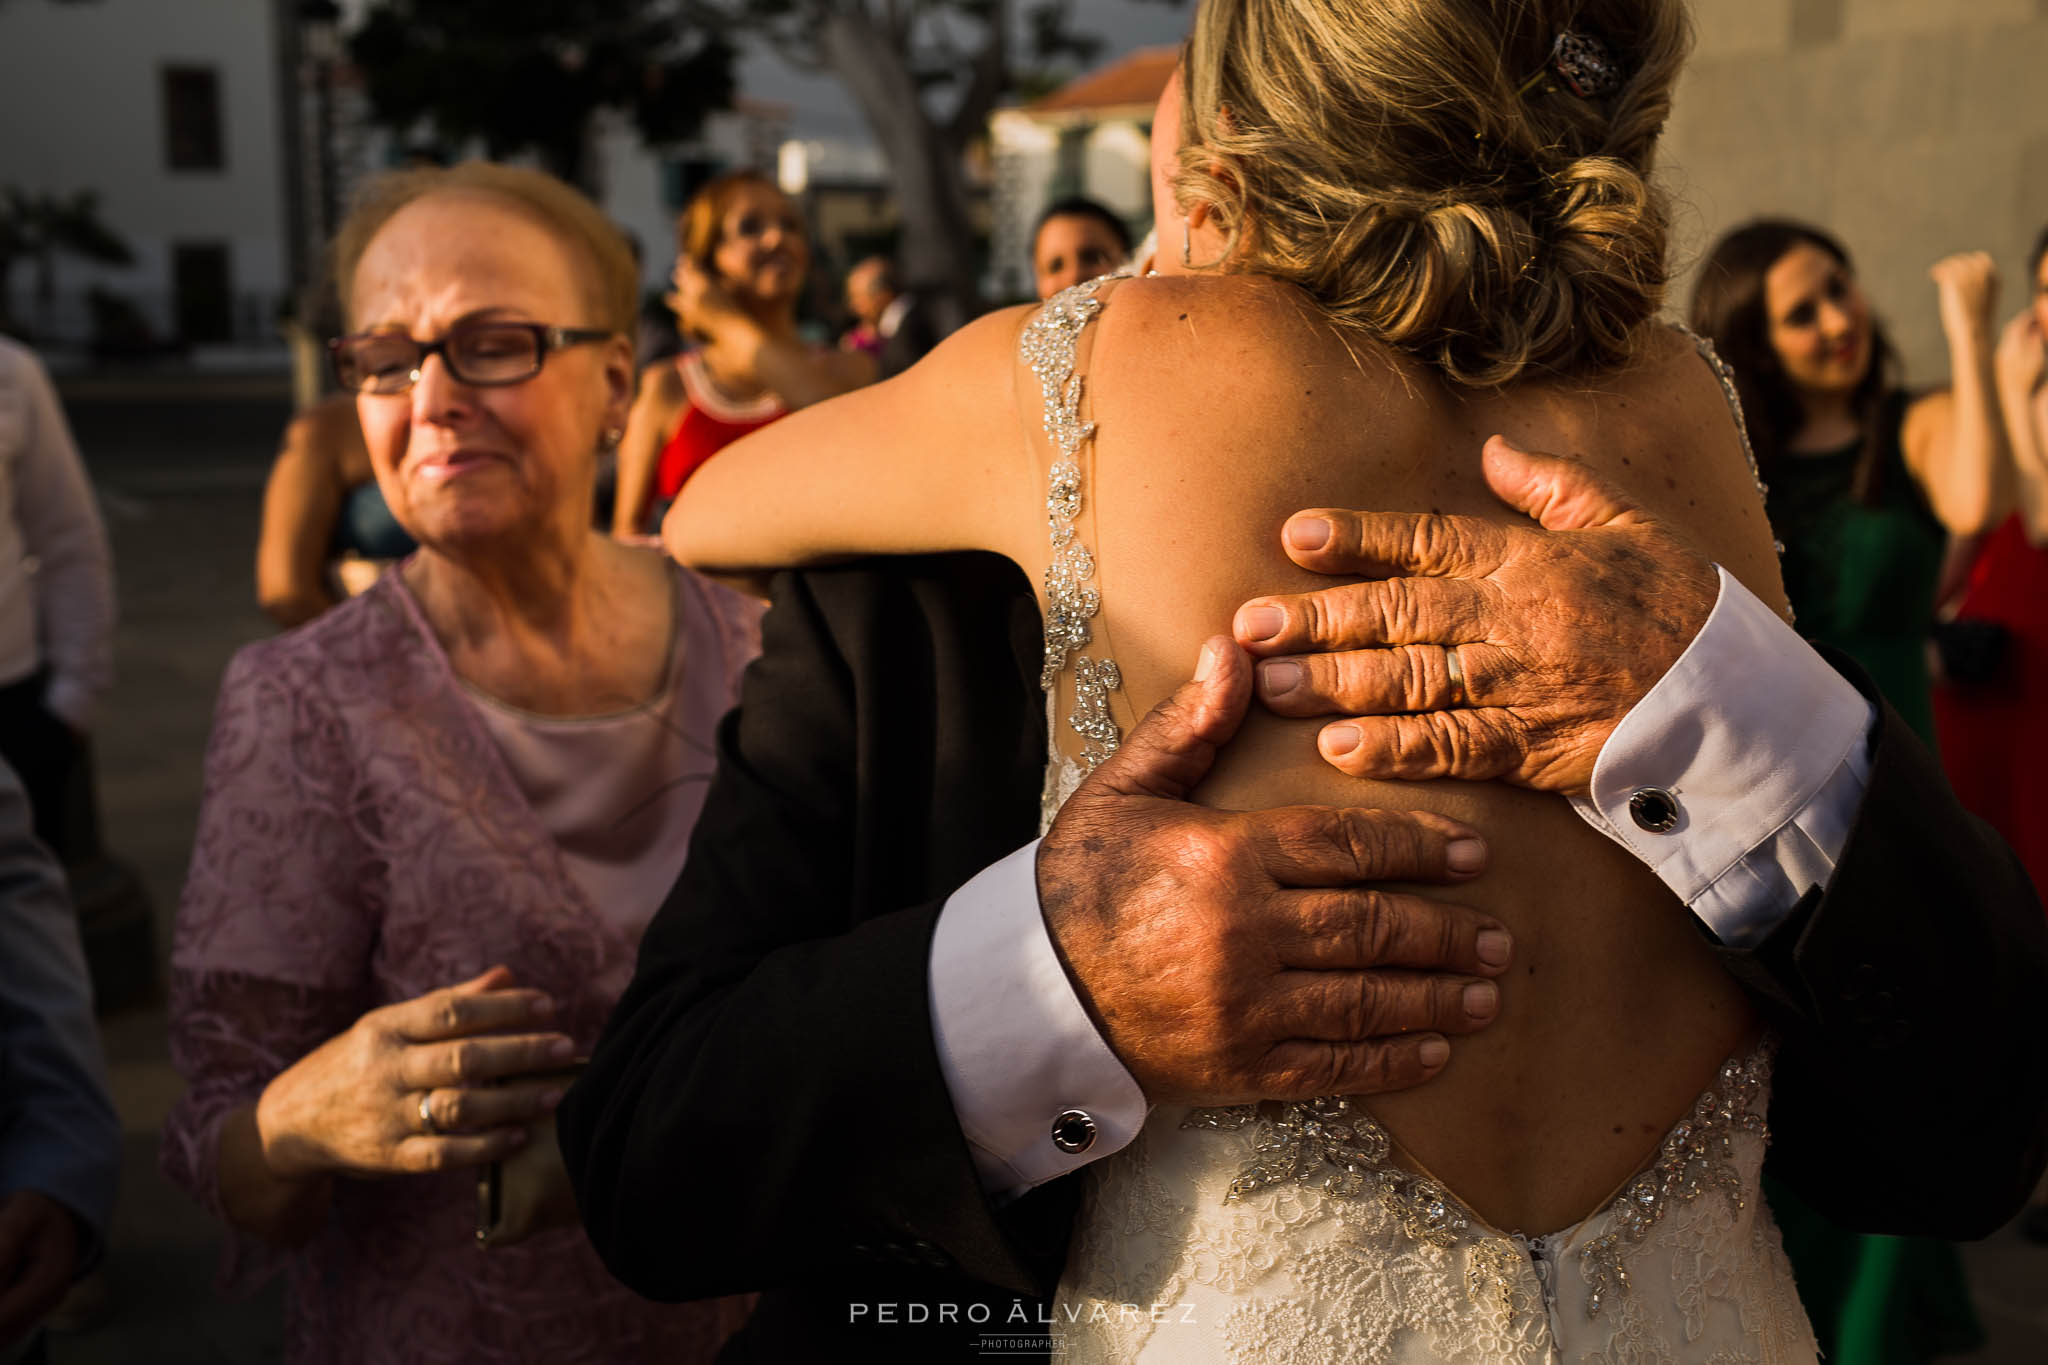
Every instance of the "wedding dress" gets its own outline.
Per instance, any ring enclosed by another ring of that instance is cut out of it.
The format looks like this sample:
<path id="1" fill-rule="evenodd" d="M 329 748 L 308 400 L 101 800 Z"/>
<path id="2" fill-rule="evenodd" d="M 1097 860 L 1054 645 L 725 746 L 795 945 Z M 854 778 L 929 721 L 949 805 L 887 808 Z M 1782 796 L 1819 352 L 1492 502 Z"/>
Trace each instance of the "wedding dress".
<path id="1" fill-rule="evenodd" d="M 1490 1227 L 1429 1174 L 1397 1160 L 1398 1148 L 1359 1100 L 1343 1097 L 1214 1108 L 1156 1107 L 1131 1146 L 1090 1166 L 1067 1265 L 1051 1315 L 1058 1360 L 1318 1365 L 1336 1362 L 1557 1362 L 1812 1365 L 1818 1351 L 1758 1179 L 1767 1141 L 1771 1048 L 1768 1040 L 1724 1062 L 1712 1084 L 1664 1137 L 1653 1160 L 1590 1216 L 1566 1230 L 1531 1238 Z M 1121 680 L 1113 659 L 1086 653 L 1099 603 L 1092 555 L 1075 530 L 1085 494 L 1083 455 L 1094 424 L 1082 421 L 1077 345 L 1101 307 L 1100 279 L 1056 295 L 1026 327 L 1020 348 L 1042 388 L 1046 432 L 1053 448 L 1046 505 L 1053 549 L 1046 573 L 1044 686 L 1053 723 L 1060 677 L 1071 673 L 1074 701 L 1065 723 L 1078 751 L 1064 754 L 1052 723 L 1042 823 L 1121 739 L 1108 702 Z M 1704 340 L 1693 339 L 1720 379 L 1741 427 L 1731 378 Z"/>

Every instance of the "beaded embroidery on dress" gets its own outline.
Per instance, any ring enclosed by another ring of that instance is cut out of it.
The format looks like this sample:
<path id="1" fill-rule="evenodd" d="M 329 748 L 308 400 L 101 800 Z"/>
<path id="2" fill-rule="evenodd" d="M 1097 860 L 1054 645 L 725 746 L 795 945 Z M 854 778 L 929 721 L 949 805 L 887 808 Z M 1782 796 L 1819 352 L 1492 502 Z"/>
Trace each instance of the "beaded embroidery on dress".
<path id="1" fill-rule="evenodd" d="M 1078 1362 L 1204 1362 L 1285 1365 L 1456 1360 L 1491 1365 L 1570 1362 L 1812 1365 L 1818 1353 L 1758 1180 L 1766 1145 L 1771 1049 L 1769 1042 L 1725 1061 L 1713 1083 L 1663 1139 L 1654 1160 L 1605 1205 L 1569 1230 L 1531 1239 L 1491 1228 L 1436 1180 L 1397 1164 L 1392 1139 L 1355 1098 L 1197 1109 L 1155 1108 L 1130 1147 L 1093 1165 L 1052 1317 L 1057 1359 Z M 1115 660 L 1089 652 L 1101 603 L 1093 556 L 1078 533 L 1094 424 L 1080 418 L 1084 384 L 1075 362 L 1083 332 L 1104 307 L 1098 279 L 1055 295 L 1025 327 L 1020 352 L 1040 384 L 1052 456 L 1046 506 L 1052 553 L 1045 575 L 1046 621 L 1042 685 L 1047 692 L 1049 745 L 1042 829 L 1082 779 L 1120 745 L 1108 698 L 1121 684 Z M 1074 705 L 1065 722 L 1078 750 L 1066 755 L 1058 745 L 1058 684 L 1072 663 Z M 1748 436 L 1727 370 L 1704 340 L 1687 332 L 1722 384 L 1748 453 Z"/>
<path id="2" fill-rule="evenodd" d="M 1094 640 L 1092 623 L 1100 608 L 1100 592 L 1090 585 L 1096 562 L 1075 528 L 1084 501 L 1083 446 L 1093 438 L 1094 426 L 1079 417 L 1084 381 L 1077 372 L 1076 353 L 1087 324 L 1102 310 L 1095 291 L 1117 276 L 1106 276 L 1070 287 L 1054 296 L 1027 322 L 1020 344 L 1021 356 L 1039 381 L 1044 407 L 1044 427 L 1055 452 L 1048 474 L 1046 507 L 1052 551 L 1045 573 L 1044 658 L 1040 682 L 1047 696 L 1048 765 L 1041 805 L 1041 834 L 1083 778 L 1118 748 L 1122 734 L 1109 709 L 1109 693 L 1121 687 L 1121 675 L 1114 659 L 1079 654 Z M 1067 722 L 1082 743 L 1078 758 L 1062 755 L 1056 742 L 1058 682 L 1070 658 L 1073 663 L 1074 709 Z"/>

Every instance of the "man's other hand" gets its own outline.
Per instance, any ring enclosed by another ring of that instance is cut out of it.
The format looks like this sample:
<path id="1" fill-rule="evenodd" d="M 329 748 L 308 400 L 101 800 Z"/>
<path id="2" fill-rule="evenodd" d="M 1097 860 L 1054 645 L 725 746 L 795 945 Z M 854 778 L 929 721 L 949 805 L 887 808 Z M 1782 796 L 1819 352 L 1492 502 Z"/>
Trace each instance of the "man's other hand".
<path id="1" fill-rule="evenodd" d="M 1464 882 L 1484 870 L 1485 846 L 1471 828 L 1428 813 L 1303 807 L 1236 813 L 1192 805 L 1186 800 L 1243 717 L 1251 689 L 1251 662 L 1220 636 L 1205 646 L 1197 677 L 1152 711 L 1069 799 L 1040 846 L 1037 868 L 1040 899 L 1053 941 L 1084 1003 L 1150 1101 L 1214 1104 L 1400 1089 L 1440 1072 L 1451 1051 L 1445 1035 L 1479 1030 L 1498 1013 L 1498 990 L 1488 978 L 1506 970 L 1512 943 L 1501 923 L 1468 908 L 1375 887 L 1374 882 Z"/>

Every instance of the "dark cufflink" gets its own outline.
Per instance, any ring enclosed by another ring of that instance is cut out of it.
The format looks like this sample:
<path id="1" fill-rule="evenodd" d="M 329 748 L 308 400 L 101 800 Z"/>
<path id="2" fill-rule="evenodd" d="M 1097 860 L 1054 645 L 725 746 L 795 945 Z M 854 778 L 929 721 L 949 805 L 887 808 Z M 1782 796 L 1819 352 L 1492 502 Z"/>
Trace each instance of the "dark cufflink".
<path id="1" fill-rule="evenodd" d="M 1680 812 L 1677 800 L 1670 792 L 1658 788 L 1646 787 L 1634 792 L 1629 800 L 1629 812 L 1634 822 L 1646 832 L 1668 833 L 1678 825 Z"/>
<path id="2" fill-rule="evenodd" d="M 1100 1130 L 1095 1119 L 1085 1111 L 1070 1109 L 1059 1114 L 1052 1123 L 1051 1140 L 1059 1150 L 1070 1155 L 1083 1153 L 1092 1148 Z"/>

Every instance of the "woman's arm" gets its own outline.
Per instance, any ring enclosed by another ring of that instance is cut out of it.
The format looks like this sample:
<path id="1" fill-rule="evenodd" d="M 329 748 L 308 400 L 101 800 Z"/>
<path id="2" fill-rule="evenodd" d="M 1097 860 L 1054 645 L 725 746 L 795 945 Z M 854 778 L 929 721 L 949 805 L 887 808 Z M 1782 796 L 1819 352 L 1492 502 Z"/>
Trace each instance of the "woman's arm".
<path id="1" fill-rule="evenodd" d="M 170 1051 L 187 1084 L 164 1126 L 165 1172 L 236 1229 L 266 1241 L 302 1238 L 319 1225 L 333 1175 L 435 1170 L 492 1160 L 524 1141 L 524 1125 L 548 1113 L 560 1084 L 535 1079 L 496 1087 L 490 1081 L 561 1067 L 574 1046 L 552 1028 L 553 1006 L 539 991 L 515 989 L 502 966 L 457 986 L 374 1009 L 371 962 L 380 928 L 368 856 L 353 824 L 362 802 L 354 753 L 326 741 L 348 735 L 322 685 L 335 660 L 304 634 L 252 645 L 230 663 L 215 714 L 192 862 L 178 910 L 171 961 Z M 421 1096 L 429 1096 L 434 1122 L 421 1118 Z M 318 758 L 271 761 L 316 749 Z"/>
<path id="2" fill-rule="evenodd" d="M 332 399 L 291 419 L 266 484 L 256 564 L 257 595 L 261 609 L 281 626 L 291 628 L 317 616 L 337 603 L 326 579 L 326 564 L 345 487 L 335 446 L 336 430 L 344 421 L 352 428 L 357 422 L 352 399 Z"/>
<path id="3" fill-rule="evenodd" d="M 659 454 L 679 424 L 687 399 L 682 382 L 673 362 L 665 359 L 650 367 L 643 376 L 618 449 L 612 534 L 623 539 L 642 534 L 641 522 L 656 475 Z"/>
<path id="4" fill-rule="evenodd" d="M 797 410 L 874 383 L 880 374 L 876 357 L 860 351 L 820 350 L 805 343 L 794 331 L 773 331 L 743 309 L 711 272 L 686 258 L 679 260 L 672 280 L 676 289 L 670 297 L 683 331 L 713 339 L 720 352 L 754 375 L 791 410 Z"/>
<path id="5" fill-rule="evenodd" d="M 2013 496 L 2011 466 L 1992 367 L 1996 275 L 1989 255 L 1981 252 L 1947 257 L 1932 268 L 1951 360 L 1951 389 L 1918 399 L 1906 412 L 1902 437 L 1905 459 L 1938 519 L 1954 536 L 1972 535 L 1992 527 L 2010 508 Z"/>
<path id="6" fill-rule="evenodd" d="M 854 554 L 990 549 L 1018 558 L 1041 553 L 1043 488 L 1019 415 L 1037 423 L 1037 395 L 1020 404 L 1015 342 L 1028 308 L 991 314 L 961 330 L 903 375 L 791 415 L 733 444 L 694 474 L 663 523 L 663 540 L 671 556 L 700 571 L 734 573 L 811 563 Z"/>
<path id="7" fill-rule="evenodd" d="M 864 351 L 820 350 L 807 345 L 798 337 L 773 336 L 757 331 L 754 345 L 753 369 L 764 385 L 778 396 L 785 406 L 794 411 L 875 383 L 879 373 L 875 357 Z"/>
<path id="8" fill-rule="evenodd" d="M 219 1200 L 224 1216 L 237 1227 L 279 1247 L 296 1247 L 310 1240 L 326 1217 L 332 1191 L 332 1175 L 322 1174 L 293 1177 L 278 1173 L 264 1157 L 257 1115 L 259 1105 L 251 1103 L 229 1112 L 220 1125 L 216 1163 Z"/>

